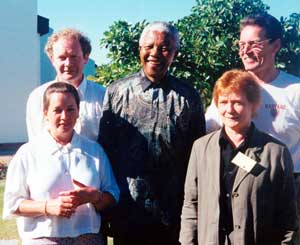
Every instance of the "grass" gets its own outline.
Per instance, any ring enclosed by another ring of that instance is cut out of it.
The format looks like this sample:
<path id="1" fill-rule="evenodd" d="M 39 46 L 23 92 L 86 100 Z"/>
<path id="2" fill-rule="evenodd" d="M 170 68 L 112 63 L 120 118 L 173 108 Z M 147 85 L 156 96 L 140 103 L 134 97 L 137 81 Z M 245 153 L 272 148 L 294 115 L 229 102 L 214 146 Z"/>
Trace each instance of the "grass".
<path id="1" fill-rule="evenodd" d="M 15 239 L 19 239 L 19 238 L 16 225 L 16 220 L 14 219 L 10 220 L 6 221 L 8 220 L 3 221 L 2 217 L 3 203 L 3 198 L 4 190 L 5 180 L 0 180 L 0 217 L 1 215 L 0 222 L 0 239 L 4 240 Z"/>

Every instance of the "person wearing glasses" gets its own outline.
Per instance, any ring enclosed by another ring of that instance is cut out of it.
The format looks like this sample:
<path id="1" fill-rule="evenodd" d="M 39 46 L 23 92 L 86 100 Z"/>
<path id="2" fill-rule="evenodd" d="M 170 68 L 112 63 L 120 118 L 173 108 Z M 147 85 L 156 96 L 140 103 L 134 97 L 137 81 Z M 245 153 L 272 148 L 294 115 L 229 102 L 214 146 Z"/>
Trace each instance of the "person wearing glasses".
<path id="1" fill-rule="evenodd" d="M 294 164 L 294 171 L 297 200 L 298 220 L 300 215 L 300 119 L 300 79 L 283 71 L 276 69 L 275 64 L 275 58 L 281 47 L 281 43 L 283 35 L 283 29 L 279 21 L 274 17 L 266 13 L 248 16 L 241 20 L 240 27 L 239 54 L 244 66 L 245 70 L 252 74 L 262 89 L 262 101 L 256 116 L 253 120 L 258 129 L 271 135 L 286 144 L 291 153 Z M 213 101 L 206 111 L 206 121 L 207 131 L 210 132 L 219 128 L 221 124 L 214 101 Z M 300 234 L 297 234 L 297 244 L 300 244 Z"/>

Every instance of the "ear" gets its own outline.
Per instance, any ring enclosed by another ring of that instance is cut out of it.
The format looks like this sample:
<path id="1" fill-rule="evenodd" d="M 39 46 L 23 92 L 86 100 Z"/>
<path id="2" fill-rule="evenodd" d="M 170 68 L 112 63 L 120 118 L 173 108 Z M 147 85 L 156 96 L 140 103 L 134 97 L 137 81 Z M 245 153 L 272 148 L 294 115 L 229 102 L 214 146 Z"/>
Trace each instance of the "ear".
<path id="1" fill-rule="evenodd" d="M 54 65 L 54 59 L 52 55 L 49 55 L 48 57 L 52 65 L 53 67 Z"/>
<path id="2" fill-rule="evenodd" d="M 79 110 L 78 108 L 77 113 L 76 119 L 80 118 L 79 117 Z"/>
<path id="3" fill-rule="evenodd" d="M 276 55 L 279 51 L 281 47 L 281 43 L 280 39 L 278 39 L 273 42 L 273 46 L 274 54 Z"/>
<path id="4" fill-rule="evenodd" d="M 48 114 L 47 116 L 48 111 L 46 110 L 47 111 L 43 111 L 43 118 L 48 121 Z"/>
<path id="5" fill-rule="evenodd" d="M 174 54 L 174 58 L 175 60 L 178 55 L 179 51 L 177 49 Z"/>
<path id="6" fill-rule="evenodd" d="M 252 104 L 252 109 L 251 114 L 252 112 L 251 118 L 253 119 L 257 114 L 257 112 L 260 106 L 260 103 L 255 103 L 257 104 Z"/>
<path id="7" fill-rule="evenodd" d="M 89 59 L 89 54 L 86 54 L 83 56 L 84 60 L 84 64 L 87 64 Z"/>

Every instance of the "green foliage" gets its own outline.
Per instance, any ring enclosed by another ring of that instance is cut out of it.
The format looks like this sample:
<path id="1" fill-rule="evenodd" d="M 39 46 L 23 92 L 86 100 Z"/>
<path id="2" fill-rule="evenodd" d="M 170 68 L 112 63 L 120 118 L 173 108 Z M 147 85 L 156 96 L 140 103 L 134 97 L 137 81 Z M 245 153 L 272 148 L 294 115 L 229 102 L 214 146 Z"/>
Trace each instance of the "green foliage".
<path id="1" fill-rule="evenodd" d="M 194 85 L 194 87 L 200 91 L 203 101 L 207 105 L 210 101 L 212 88 L 214 83 L 220 76 L 223 72 L 231 68 L 236 68 L 241 67 L 241 63 L 238 57 L 238 49 L 235 43 L 239 36 L 239 23 L 240 19 L 249 14 L 267 10 L 267 6 L 263 4 L 261 0 L 229 0 L 225 1 L 221 0 L 198 0 L 197 5 L 193 7 L 191 15 L 179 20 L 175 24 L 180 32 L 182 45 L 180 53 L 172 68 L 173 72 L 178 76 L 184 78 Z"/>
<path id="2" fill-rule="evenodd" d="M 9 220 L 4 220 L 0 219 L 0 228 L 1 226 L 0 233 L 0 240 L 5 239 L 3 240 L 14 239 L 18 239 L 19 236 L 18 235 L 16 224 L 16 220 L 15 219 Z M 3 208 L 3 198 L 4 194 L 5 180 L 1 179 L 0 182 L 0 214 L 2 214 Z M 1 244 L 1 240 L 0 242 Z M 4 245 L 4 242 L 3 243 Z"/>
<path id="3" fill-rule="evenodd" d="M 300 13 L 294 13 L 289 16 L 289 18 L 283 18 L 282 16 L 280 20 L 284 28 L 285 32 L 282 44 L 282 48 L 277 56 L 277 64 L 278 68 L 285 70 L 292 74 L 299 76 L 300 72 Z"/>
<path id="4" fill-rule="evenodd" d="M 196 5 L 191 9 L 191 14 L 173 23 L 180 32 L 181 46 L 180 51 L 177 57 L 174 61 L 170 69 L 173 74 L 178 77 L 186 80 L 194 86 L 200 93 L 205 105 L 210 103 L 212 88 L 215 82 L 221 75 L 225 71 L 234 68 L 241 68 L 242 64 L 238 56 L 238 49 L 234 42 L 239 39 L 239 22 L 244 16 L 260 12 L 266 11 L 270 8 L 260 0 L 196 0 Z M 117 21 L 104 33 L 104 37 L 100 42 L 100 46 L 108 49 L 108 56 L 111 60 L 110 64 L 105 64 L 98 67 L 94 80 L 106 85 L 117 79 L 140 70 L 138 44 L 139 37 L 144 27 L 147 23 L 144 21 L 134 24 L 130 24 L 125 21 Z M 283 69 L 295 74 L 299 74 L 300 65 L 299 14 L 293 14 L 288 19 L 281 18 L 281 21 L 285 28 L 286 32 L 283 43 L 283 47 L 278 57 L 278 66 Z"/>
<path id="5" fill-rule="evenodd" d="M 116 80 L 130 74 L 137 72 L 141 68 L 139 60 L 139 44 L 138 46 L 139 37 L 142 31 L 147 23 L 145 21 L 134 24 L 130 24 L 125 21 L 117 21 L 110 27 L 109 31 L 104 32 L 104 38 L 100 40 L 100 47 L 104 47 L 109 50 L 108 57 L 112 61 L 108 64 L 99 65 L 96 70 L 96 77 L 91 79 L 102 84 L 107 85 Z"/>

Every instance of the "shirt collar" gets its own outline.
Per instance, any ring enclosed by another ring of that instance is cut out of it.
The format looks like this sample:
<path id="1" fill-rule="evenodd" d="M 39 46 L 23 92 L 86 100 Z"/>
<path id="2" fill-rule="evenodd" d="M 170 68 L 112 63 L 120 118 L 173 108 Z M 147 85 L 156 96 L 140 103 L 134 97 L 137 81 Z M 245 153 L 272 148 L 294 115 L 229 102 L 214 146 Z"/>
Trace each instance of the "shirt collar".
<path id="1" fill-rule="evenodd" d="M 168 86 L 169 86 L 170 80 L 170 76 L 168 71 L 164 78 L 159 82 L 161 83 L 155 83 L 151 82 L 145 74 L 143 69 L 141 69 L 140 74 L 140 82 L 139 82 L 141 86 L 143 91 L 145 92 L 147 90 L 151 88 L 164 88 Z"/>
<path id="2" fill-rule="evenodd" d="M 240 149 L 241 147 L 248 146 L 251 138 L 253 134 L 255 127 L 253 122 L 251 122 L 251 124 L 247 133 L 246 134 L 245 139 L 242 144 L 238 147 Z M 224 125 L 221 130 L 219 140 L 219 144 L 221 147 L 226 145 L 230 143 L 227 136 L 225 132 Z"/>
<path id="3" fill-rule="evenodd" d="M 81 99 L 83 99 L 85 94 L 86 94 L 87 82 L 86 78 L 84 77 L 81 83 L 77 89 L 78 92 Z"/>
<path id="4" fill-rule="evenodd" d="M 81 100 L 83 99 L 87 88 L 87 81 L 85 77 L 83 75 L 83 79 L 79 86 L 79 87 L 76 88 L 78 93 Z M 56 76 L 55 81 L 55 82 L 59 82 L 58 78 Z"/>
<path id="5" fill-rule="evenodd" d="M 81 153 L 80 142 L 80 136 L 74 131 L 71 141 L 67 144 L 66 145 L 62 145 L 55 141 L 55 140 L 50 134 L 47 130 L 45 130 L 43 136 L 42 142 L 43 142 L 42 146 L 44 149 L 44 150 L 53 155 L 58 152 L 67 153 L 73 151 L 80 151 Z"/>

